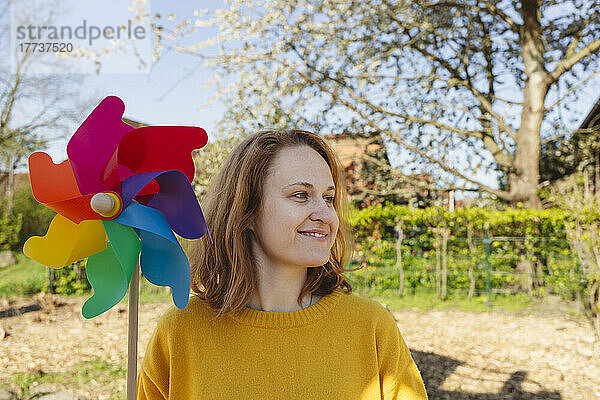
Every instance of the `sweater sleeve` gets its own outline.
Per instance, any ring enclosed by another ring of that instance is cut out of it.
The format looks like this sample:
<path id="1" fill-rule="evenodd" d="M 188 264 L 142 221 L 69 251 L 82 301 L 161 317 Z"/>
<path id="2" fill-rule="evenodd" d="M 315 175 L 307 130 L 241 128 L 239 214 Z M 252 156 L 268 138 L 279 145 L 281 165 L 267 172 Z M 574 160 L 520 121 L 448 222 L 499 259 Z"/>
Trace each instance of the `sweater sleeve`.
<path id="1" fill-rule="evenodd" d="M 147 348 L 137 380 L 137 400 L 165 400 L 169 398 L 169 380 L 170 372 L 168 344 L 166 339 L 165 330 L 161 328 L 163 321 L 161 320 L 151 338 Z"/>
<path id="2" fill-rule="evenodd" d="M 393 316 L 386 310 L 381 326 L 378 330 L 377 347 L 379 366 L 379 371 L 382 400 L 427 400 L 427 394 L 419 371 L 414 361 L 411 356 L 409 349 L 402 337 Z"/>

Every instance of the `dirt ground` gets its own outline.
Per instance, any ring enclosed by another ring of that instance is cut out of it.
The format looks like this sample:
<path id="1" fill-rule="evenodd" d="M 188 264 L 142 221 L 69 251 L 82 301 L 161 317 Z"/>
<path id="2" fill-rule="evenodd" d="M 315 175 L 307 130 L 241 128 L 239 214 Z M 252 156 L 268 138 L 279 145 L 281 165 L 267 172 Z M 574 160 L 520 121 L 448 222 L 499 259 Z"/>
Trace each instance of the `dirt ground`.
<path id="1" fill-rule="evenodd" d="M 571 319 L 559 314 L 544 314 L 520 315 L 498 312 L 477 313 L 458 311 L 436 311 L 420 312 L 407 310 L 393 313 L 403 335 L 424 378 L 430 399 L 600 399 L 600 346 L 591 329 L 585 322 Z M 22 372 L 32 373 L 66 371 L 87 361 L 102 359 L 111 364 L 124 364 L 127 350 L 127 308 L 123 304 L 92 320 L 85 320 L 81 315 L 82 300 L 60 298 L 49 296 L 39 296 L 33 299 L 16 299 L 0 302 L 0 383 L 7 382 L 11 374 Z M 170 304 L 141 304 L 139 320 L 139 364 L 158 317 Z M 106 399 L 116 392 L 124 393 L 125 383 L 124 379 L 107 386 L 106 382 L 91 381 L 84 390 L 71 390 L 90 399 Z M 70 389 L 54 386 L 39 391 L 48 391 Z"/>

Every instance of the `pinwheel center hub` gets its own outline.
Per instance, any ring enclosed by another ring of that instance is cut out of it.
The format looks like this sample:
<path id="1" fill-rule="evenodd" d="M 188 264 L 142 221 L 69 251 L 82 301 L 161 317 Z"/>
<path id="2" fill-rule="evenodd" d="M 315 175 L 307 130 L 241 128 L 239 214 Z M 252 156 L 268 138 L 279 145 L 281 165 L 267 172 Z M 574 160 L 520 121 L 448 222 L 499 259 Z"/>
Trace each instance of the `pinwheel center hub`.
<path id="1" fill-rule="evenodd" d="M 106 193 L 98 193 L 93 196 L 90 201 L 90 206 L 94 211 L 102 216 L 107 218 L 111 218 L 115 216 L 120 212 L 121 208 L 121 199 L 117 194 L 108 192 Z"/>

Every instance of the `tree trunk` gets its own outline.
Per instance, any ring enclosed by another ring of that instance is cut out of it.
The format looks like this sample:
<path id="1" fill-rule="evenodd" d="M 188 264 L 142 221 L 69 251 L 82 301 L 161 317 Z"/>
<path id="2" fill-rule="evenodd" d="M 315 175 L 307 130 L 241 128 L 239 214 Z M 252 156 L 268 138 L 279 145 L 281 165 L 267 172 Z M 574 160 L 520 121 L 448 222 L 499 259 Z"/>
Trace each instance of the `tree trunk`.
<path id="1" fill-rule="evenodd" d="M 576 289 L 577 290 L 571 291 L 571 300 L 574 300 L 579 306 L 581 303 L 581 296 L 580 291 Z M 575 282 L 575 273 L 574 268 L 572 265 L 569 270 L 569 278 L 571 282 Z"/>
<path id="2" fill-rule="evenodd" d="M 588 283 L 589 299 L 589 304 L 591 315 L 592 324 L 596 335 L 598 340 L 600 340 L 600 313 L 597 308 L 600 307 L 600 283 L 597 279 Z"/>
<path id="3" fill-rule="evenodd" d="M 535 265 L 536 263 L 536 275 L 535 279 L 536 287 L 541 288 L 545 286 L 544 283 L 544 276 L 543 265 L 541 261 L 540 260 L 536 260 Z"/>
<path id="4" fill-rule="evenodd" d="M 469 277 L 470 285 L 469 283 L 468 299 L 471 300 L 474 294 L 475 284 L 475 282 L 473 270 L 473 266 L 471 265 L 469 265 L 468 275 Z"/>
<path id="5" fill-rule="evenodd" d="M 436 230 L 435 242 L 436 252 L 436 295 L 438 300 L 439 300 L 441 295 L 440 290 L 441 290 L 440 285 L 440 266 L 441 262 L 440 247 L 440 239 L 439 230 Z"/>
<path id="6" fill-rule="evenodd" d="M 449 235 L 449 229 L 444 228 L 443 232 L 442 251 L 442 276 L 441 299 L 445 301 L 447 297 L 447 243 Z"/>
<path id="7" fill-rule="evenodd" d="M 78 262 L 75 264 L 76 274 L 76 279 L 78 283 L 81 282 L 82 278 L 82 271 L 83 269 L 80 262 Z"/>
<path id="8" fill-rule="evenodd" d="M 469 249 L 470 256 L 470 260 L 474 259 L 475 253 L 475 247 L 473 243 L 472 234 L 472 226 L 469 224 L 467 228 L 467 241 Z M 472 263 L 469 263 L 469 269 L 468 274 L 470 283 L 469 286 L 468 299 L 472 299 L 474 292 L 475 286 L 475 282 Z"/>
<path id="9" fill-rule="evenodd" d="M 10 216 L 12 213 L 13 204 L 14 200 L 14 170 L 15 172 L 14 163 L 14 158 L 13 154 L 11 154 L 8 161 L 8 180 L 6 193 L 7 199 L 6 216 Z"/>
<path id="10" fill-rule="evenodd" d="M 369 293 L 370 286 L 369 275 L 369 270 L 366 264 L 365 263 L 364 274 L 365 282 L 364 289 L 364 293 L 366 296 L 368 292 Z"/>
<path id="11" fill-rule="evenodd" d="M 403 297 L 404 283 L 404 272 L 402 262 L 402 253 L 401 249 L 403 238 L 403 231 L 401 226 L 397 224 L 396 230 L 398 237 L 396 243 L 396 265 L 399 271 L 399 282 L 398 297 L 401 298 Z"/>
<path id="12" fill-rule="evenodd" d="M 541 146 L 540 134 L 541 126 L 545 114 L 544 101 L 550 86 L 551 78 L 544 65 L 544 47 L 540 22 L 539 0 L 522 0 L 521 14 L 523 19 L 523 24 L 519 32 L 521 48 L 525 70 L 525 83 L 520 128 L 516 133 L 515 142 L 516 147 L 514 163 L 514 170 L 509 172 L 509 184 L 513 203 L 522 202 L 527 208 L 541 208 L 541 203 L 537 194 L 537 186 L 539 182 L 539 165 Z"/>
<path id="13" fill-rule="evenodd" d="M 600 340 L 600 288 L 598 288 L 597 292 L 599 293 L 598 294 L 596 298 L 595 311 L 596 309 L 596 317 L 595 321 L 596 323 L 596 338 L 599 342 Z M 595 282 L 598 283 L 598 281 Z"/>
<path id="14" fill-rule="evenodd" d="M 596 197 L 596 198 L 600 198 L 600 152 L 595 154 L 595 166 L 594 170 L 595 172 L 594 189 L 594 193 Z"/>
<path id="15" fill-rule="evenodd" d="M 534 255 L 532 245 L 528 235 L 526 235 L 524 243 L 525 253 L 524 255 L 518 263 L 517 268 L 524 274 L 522 275 L 523 279 L 522 282 L 529 296 L 533 298 L 533 292 L 535 276 L 535 273 L 533 257 Z"/>
<path id="16" fill-rule="evenodd" d="M 518 285 L 517 290 L 526 291 L 531 298 L 533 294 L 533 266 L 531 249 L 529 247 L 530 243 L 528 235 L 524 240 L 515 242 L 516 249 L 519 259 L 517 260 L 514 272 L 518 278 Z"/>

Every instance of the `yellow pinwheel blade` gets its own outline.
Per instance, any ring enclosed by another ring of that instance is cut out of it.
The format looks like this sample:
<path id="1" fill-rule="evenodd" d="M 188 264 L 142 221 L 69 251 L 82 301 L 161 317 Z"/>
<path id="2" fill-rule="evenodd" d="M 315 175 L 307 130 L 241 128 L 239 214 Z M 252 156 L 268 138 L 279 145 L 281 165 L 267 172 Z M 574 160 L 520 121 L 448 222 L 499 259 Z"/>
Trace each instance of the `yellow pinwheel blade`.
<path id="1" fill-rule="evenodd" d="M 107 238 L 101 220 L 86 220 L 77 224 L 59 214 L 57 214 L 51 222 L 48 231 L 45 236 L 35 236 L 31 237 L 25 242 L 23 250 L 25 255 L 40 263 L 49 267 L 58 269 L 106 249 L 107 245 Z"/>

